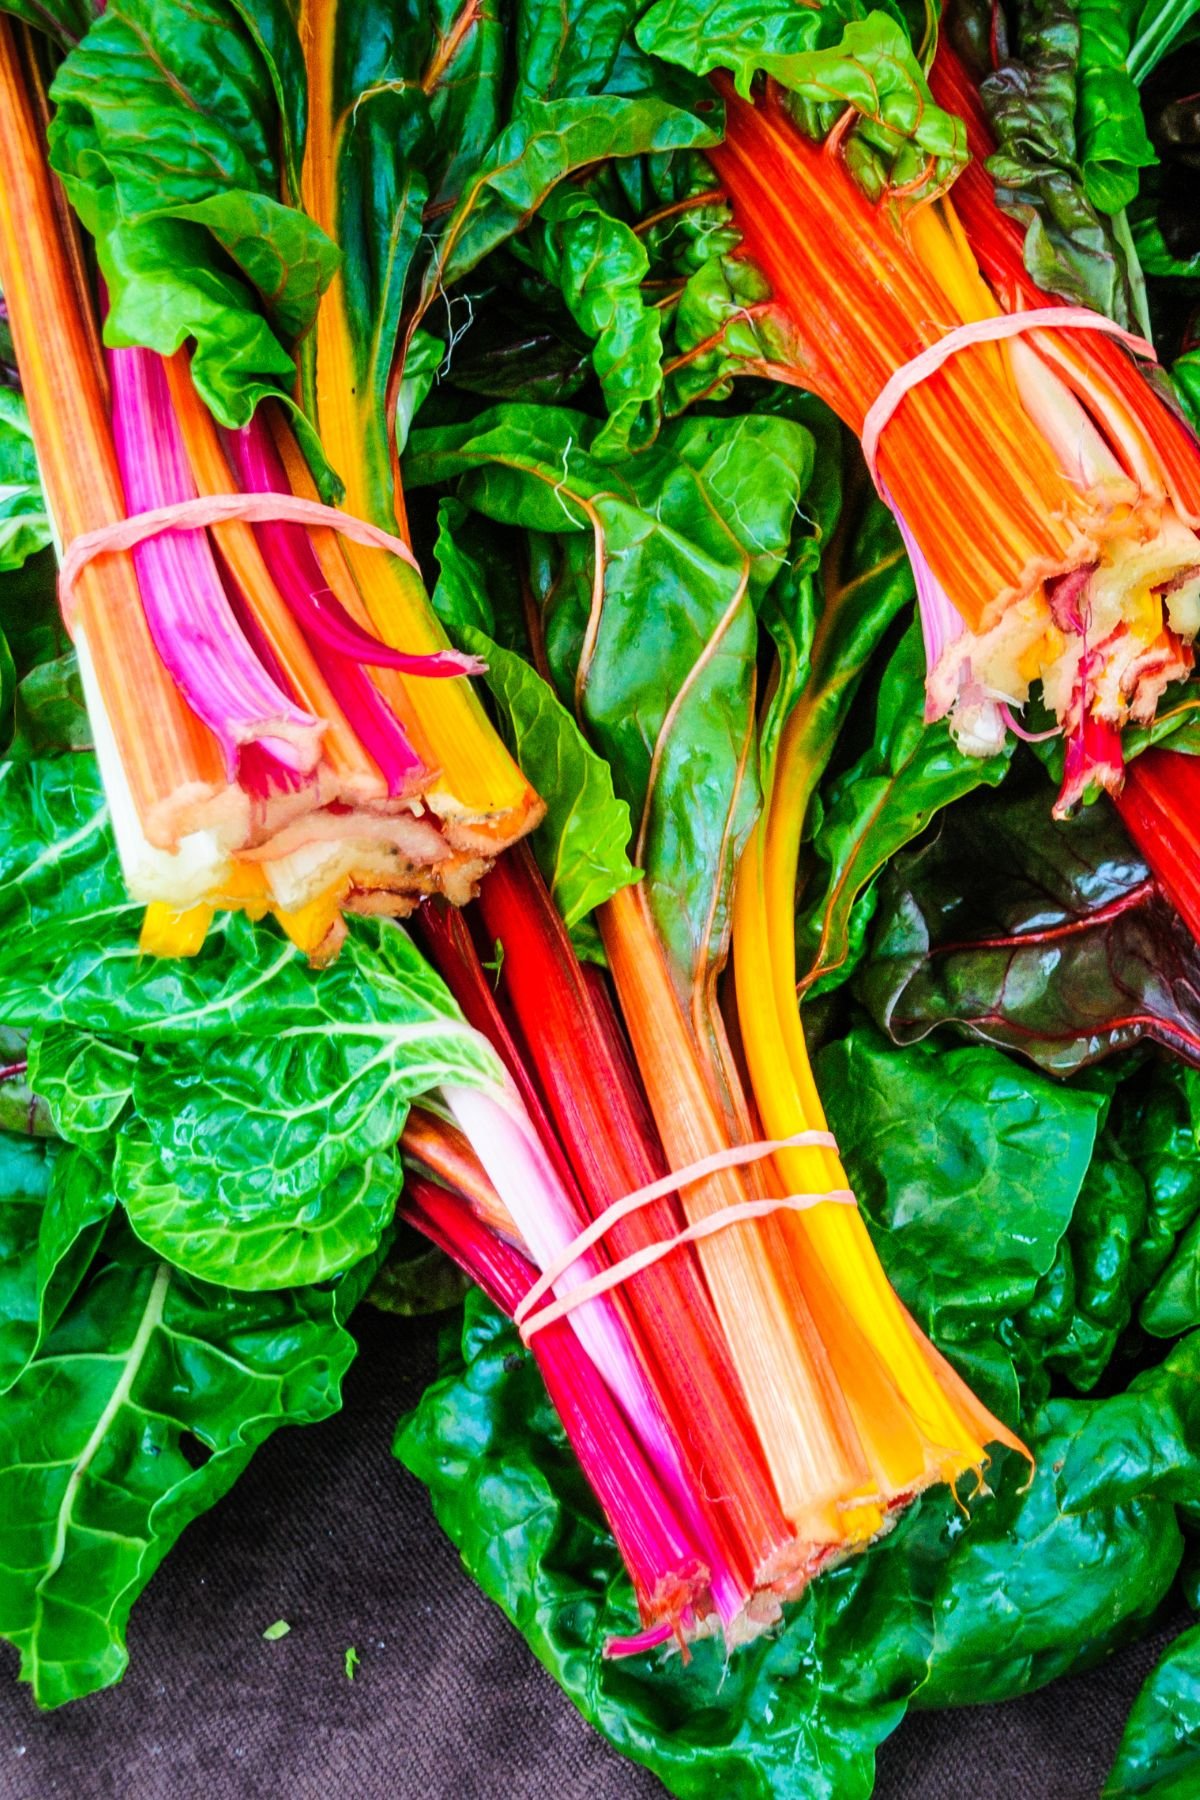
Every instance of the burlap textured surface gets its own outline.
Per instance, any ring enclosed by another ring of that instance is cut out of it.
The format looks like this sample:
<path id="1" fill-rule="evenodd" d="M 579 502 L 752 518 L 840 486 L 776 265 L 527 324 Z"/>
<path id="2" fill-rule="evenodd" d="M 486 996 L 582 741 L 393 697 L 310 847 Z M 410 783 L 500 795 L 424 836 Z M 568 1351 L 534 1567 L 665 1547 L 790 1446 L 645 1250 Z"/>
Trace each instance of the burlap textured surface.
<path id="1" fill-rule="evenodd" d="M 363 1345 L 341 1415 L 319 1428 L 281 1433 L 262 1450 L 233 1495 L 188 1531 L 132 1614 L 130 1670 L 122 1686 L 53 1715 L 39 1717 L 5 1654 L 0 1678 L 0 1795 L 5 1800 L 459 1800 L 636 1800 L 664 1792 L 653 1777 L 620 1759 L 581 1721 L 502 1616 L 476 1591 L 433 1521 L 424 1491 L 390 1457 L 395 1418 L 414 1403 L 433 1368 L 435 1328 L 364 1313 L 357 1320 Z M 1007 1800 L 1096 1800 L 1129 1703 L 1166 1639 L 1165 1633 L 1093 1672 L 1006 1707 L 910 1718 L 880 1754 L 877 1800 L 959 1800 L 962 1795 L 1004 1794 Z M 260 1634 L 278 1618 L 290 1622 L 290 1634 L 270 1644 Z M 345 1679 L 345 1651 L 353 1645 L 361 1657 L 354 1682 Z"/>

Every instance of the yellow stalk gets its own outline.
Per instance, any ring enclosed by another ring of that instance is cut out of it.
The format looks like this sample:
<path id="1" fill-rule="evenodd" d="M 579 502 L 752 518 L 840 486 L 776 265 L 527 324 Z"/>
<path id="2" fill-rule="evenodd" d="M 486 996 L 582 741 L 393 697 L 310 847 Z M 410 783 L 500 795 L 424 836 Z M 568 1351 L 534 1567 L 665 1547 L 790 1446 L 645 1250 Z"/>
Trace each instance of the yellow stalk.
<path id="1" fill-rule="evenodd" d="M 792 1266 L 779 1217 L 730 1227 L 698 1243 L 697 1250 L 782 1509 L 804 1540 L 814 1544 L 840 1544 L 847 1535 L 840 1502 L 866 1488 L 869 1474 L 824 1345 Z M 602 908 L 601 927 L 611 971 L 669 1164 L 677 1169 L 729 1146 L 725 1123 L 692 1051 L 687 1029 L 640 889 L 626 889 Z M 727 1170 L 680 1188 L 680 1199 L 692 1222 L 747 1199 L 747 1184 L 740 1170 Z"/>
<path id="2" fill-rule="evenodd" d="M 540 815 L 540 802 L 497 736 L 469 682 L 397 677 L 430 748 L 432 766 L 442 772 L 425 798 L 446 824 L 453 842 L 455 823 L 494 832 L 496 849 L 527 831 Z M 346 509 L 394 530 L 396 517 L 380 517 L 380 505 L 371 491 L 364 453 L 366 410 L 374 404 L 373 390 L 355 379 L 357 361 L 346 309 L 343 279 L 338 273 L 322 298 L 316 323 L 316 397 L 319 427 L 328 458 L 344 482 Z M 298 23 L 308 71 L 309 123 L 300 185 L 305 209 L 331 237 L 337 238 L 336 177 L 344 120 L 333 117 L 333 67 L 339 8 L 329 0 L 301 0 Z M 359 587 L 374 631 L 392 646 L 424 654 L 446 647 L 447 642 L 416 572 L 383 553 L 348 542 L 342 551 Z"/>
<path id="3" fill-rule="evenodd" d="M 196 955 L 203 946 L 213 915 L 214 908 L 205 902 L 181 912 L 162 902 L 154 902 L 146 907 L 138 947 L 144 954 L 167 957 L 188 957 Z"/>

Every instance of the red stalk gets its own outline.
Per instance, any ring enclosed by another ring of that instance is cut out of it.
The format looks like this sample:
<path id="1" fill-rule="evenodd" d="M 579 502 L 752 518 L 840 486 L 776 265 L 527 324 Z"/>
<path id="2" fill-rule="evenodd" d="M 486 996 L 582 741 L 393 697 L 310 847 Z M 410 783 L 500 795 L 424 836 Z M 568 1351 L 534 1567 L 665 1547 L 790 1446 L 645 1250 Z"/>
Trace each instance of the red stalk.
<path id="1" fill-rule="evenodd" d="M 707 1573 L 692 1557 L 686 1536 L 642 1451 L 593 1364 L 567 1321 L 560 1321 L 537 1335 L 532 1346 L 534 1358 L 581 1468 L 600 1503 L 634 1585 L 641 1617 L 648 1626 L 662 1621 L 679 1630 L 683 1613 L 695 1606 L 706 1585 Z M 533 1265 L 479 1222 L 468 1205 L 437 1185 L 410 1174 L 400 1202 L 403 1215 L 458 1263 L 509 1317 L 537 1277 Z"/>
<path id="2" fill-rule="evenodd" d="M 612 1007 L 585 975 L 530 853 L 522 847 L 500 860 L 481 888 L 480 905 L 487 934 L 504 948 L 499 981 L 592 1218 L 621 1196 L 665 1175 L 667 1167 Z M 706 1288 L 693 1258 L 676 1254 L 629 1280 L 626 1288 L 665 1401 L 692 1461 L 697 1490 L 709 1497 L 727 1558 L 749 1586 L 761 1578 L 793 1535 L 779 1509 Z M 663 1200 L 614 1225 L 607 1240 L 616 1259 L 678 1232 L 683 1220 L 677 1202 Z"/>
<path id="3" fill-rule="evenodd" d="M 1194 937 L 1200 942 L 1200 759 L 1164 748 L 1145 752 L 1128 766 L 1124 787 L 1114 801 L 1126 829 Z"/>

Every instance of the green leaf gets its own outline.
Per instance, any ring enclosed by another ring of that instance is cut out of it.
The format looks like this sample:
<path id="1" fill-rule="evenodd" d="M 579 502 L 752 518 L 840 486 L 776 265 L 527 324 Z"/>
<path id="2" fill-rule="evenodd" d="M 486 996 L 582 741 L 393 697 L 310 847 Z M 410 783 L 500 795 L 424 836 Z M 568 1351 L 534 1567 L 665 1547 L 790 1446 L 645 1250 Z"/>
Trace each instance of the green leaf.
<path id="1" fill-rule="evenodd" d="M 1083 13 L 1073 0 L 1025 0 L 1018 13 L 1014 53 L 980 88 L 999 146 L 988 164 L 1001 206 L 1026 227 L 1025 262 L 1031 276 L 1042 288 L 1104 313 L 1126 327 L 1143 329 L 1143 301 L 1136 259 L 1093 196 L 1097 181 L 1105 194 L 1102 155 L 1109 140 L 1102 79 L 1097 82 L 1086 121 L 1087 135 L 1081 142 L 1077 121 L 1080 98 Z M 1100 0 L 1089 12 L 1089 40 L 1096 35 L 1099 20 L 1117 10 Z M 1127 94 L 1124 90 L 1117 121 L 1127 121 Z M 1091 156 L 1091 191 L 1080 159 Z M 1118 155 L 1129 147 L 1116 143 Z"/>
<path id="2" fill-rule="evenodd" d="M 1004 778 L 1012 752 L 1010 743 L 997 756 L 969 757 L 957 748 L 944 721 L 927 725 L 924 715 L 925 655 L 920 625 L 913 622 L 883 672 L 875 718 L 874 743 L 825 791 L 823 817 L 813 845 L 825 868 L 815 896 L 798 922 L 798 951 L 805 989 L 820 980 L 825 987 L 850 976 L 862 951 L 865 925 L 874 909 L 873 883 L 897 851 L 919 835 L 942 808 L 982 785 L 997 786 Z"/>
<path id="3" fill-rule="evenodd" d="M 1127 66 L 1135 28 L 1135 7 L 1106 0 L 1079 0 L 1080 52 L 1078 91 L 1079 156 L 1086 195 L 1103 213 L 1118 213 L 1137 196 L 1140 170 L 1157 161 L 1145 129 L 1137 88 Z"/>
<path id="4" fill-rule="evenodd" d="M 1114 1762 L 1103 1791 L 1103 1800 L 1184 1800 L 1200 1781 L 1200 1626 L 1195 1626 L 1176 1637 L 1153 1672 L 1148 1676 L 1133 1705 Z"/>
<path id="5" fill-rule="evenodd" d="M 1131 78 L 1140 85 L 1169 51 L 1189 23 L 1200 14 L 1200 7 L 1195 0 L 1145 0 L 1140 7 L 1134 6 L 1136 25 L 1127 55 L 1127 65 Z"/>
<path id="6" fill-rule="evenodd" d="M 732 73 L 738 93 L 748 100 L 755 75 L 765 73 L 795 97 L 798 121 L 809 136 L 822 140 L 849 107 L 858 119 L 842 145 L 851 172 L 872 198 L 878 199 L 892 186 L 925 196 L 947 186 L 967 158 L 963 121 L 935 105 L 903 23 L 879 9 L 845 23 L 845 13 L 859 8 L 794 8 L 779 0 L 755 6 L 744 0 L 657 0 L 637 28 L 640 47 L 702 76 L 723 68 Z M 844 24 L 841 38 L 834 42 L 834 32 Z"/>
<path id="7" fill-rule="evenodd" d="M 143 958 L 137 945 L 141 911 L 126 898 L 90 758 L 0 769 L 0 924 L 23 933 L 24 955 L 0 973 L 0 1022 L 34 1031 L 29 1056 L 61 1130 L 96 1150 L 118 1132 L 114 1182 L 140 1236 L 197 1276 L 255 1290 L 325 1279 L 374 1251 L 391 1216 L 401 1180 L 395 1147 L 410 1099 L 447 1081 L 478 1085 L 499 1079 L 500 1066 L 486 1043 L 466 1027 L 446 989 L 399 928 L 386 921 L 357 922 L 336 965 L 318 973 L 274 930 L 233 914 L 217 919 L 200 954 L 186 961 Z"/>
<path id="8" fill-rule="evenodd" d="M 1139 1498 L 1113 1506 L 1075 1506 L 1057 1471 L 1077 1432 L 1113 1402 L 1052 1400 L 1033 1420 L 1026 1437 L 1035 1460 L 1034 1474 L 1013 1452 L 1001 1451 L 990 1477 L 996 1496 L 980 1503 L 938 1573 L 934 1607 L 935 1634 L 929 1677 L 914 1701 L 923 1708 L 997 1702 L 1042 1686 L 1072 1670 L 1090 1666 L 1147 1629 L 1172 1584 L 1182 1553 L 1182 1539 L 1172 1506 L 1166 1500 Z"/>
<path id="9" fill-rule="evenodd" d="M 258 1445 L 281 1423 L 310 1423 L 335 1411 L 354 1345 L 343 1323 L 369 1275 L 369 1266 L 334 1287 L 247 1298 L 191 1280 L 129 1243 L 81 1289 L 9 1396 L 0 1415 L 0 1630 L 21 1652 L 21 1672 L 41 1706 L 53 1706 L 118 1680 L 126 1665 L 125 1626 L 134 1600 L 186 1524 L 228 1490 Z"/>
<path id="10" fill-rule="evenodd" d="M 529 100 L 497 139 L 471 179 L 443 230 L 435 263 L 424 283 L 427 300 L 437 287 L 458 280 L 525 223 L 557 185 L 576 170 L 605 159 L 701 148 L 718 140 L 712 125 L 653 97 L 629 98 L 606 95 L 550 101 Z"/>
<path id="11" fill-rule="evenodd" d="M 618 1750 L 653 1769 L 673 1794 L 702 1800 L 716 1792 L 750 1796 L 788 1795 L 790 1800 L 865 1800 L 871 1790 L 875 1746 L 900 1722 L 907 1695 L 923 1675 L 930 1641 L 928 1587 L 952 1510 L 948 1504 L 917 1507 L 874 1551 L 815 1582 L 779 1629 L 727 1656 L 717 1640 L 698 1641 L 686 1668 L 675 1654 L 604 1659 L 605 1638 L 638 1628 L 627 1576 L 542 1389 L 541 1378 L 514 1331 L 475 1292 L 468 1296 L 461 1358 L 448 1340 L 442 1374 L 398 1433 L 395 1453 L 430 1489 L 435 1512 L 478 1584 L 503 1608 L 577 1707 Z"/>
<path id="12" fill-rule="evenodd" d="M 29 1050 L 30 1080 L 37 1093 L 49 1105 L 55 1130 L 70 1142 L 83 1146 L 98 1146 L 107 1138 L 132 1096 L 138 1052 L 68 1026 L 50 1025 L 33 1031 Z"/>
<path id="13" fill-rule="evenodd" d="M 6 1132 L 0 1135 L 0 1393 L 4 1393 L 23 1371 L 36 1344 L 40 1326 L 41 1301 L 37 1267 L 38 1236 L 59 1147 L 43 1139 L 17 1138 Z"/>
<path id="14" fill-rule="evenodd" d="M 287 399 L 294 370 L 289 345 L 312 326 L 318 301 L 338 265 L 338 250 L 294 202 L 305 93 L 299 47 L 284 0 L 246 11 L 223 0 L 202 0 L 186 9 L 159 7 L 150 0 L 115 0 L 61 65 L 51 93 L 57 108 L 50 132 L 51 159 L 84 223 L 94 235 L 110 301 L 105 340 L 116 345 L 141 344 L 169 355 L 193 337 L 192 371 L 198 390 L 223 425 L 243 426 L 266 395 Z M 328 492 L 332 480 L 317 454 L 316 467 Z M 305 448 L 316 455 L 315 438 L 306 431 Z"/>
<path id="15" fill-rule="evenodd" d="M 640 876 L 625 854 L 632 830 L 628 804 L 615 796 L 610 768 L 591 748 L 551 687 L 526 660 L 493 641 L 495 625 L 482 566 L 455 537 L 466 519 L 466 510 L 456 501 L 442 502 L 437 554 L 441 575 L 433 596 L 434 607 L 456 644 L 486 658 L 487 683 L 499 710 L 503 735 L 524 772 L 547 803 L 547 814 L 533 836 L 534 848 L 555 903 L 569 930 L 573 930 L 599 905 Z"/>
<path id="16" fill-rule="evenodd" d="M 59 658 L 36 665 L 18 682 L 15 694 L 15 736 L 7 754 L 13 760 L 35 760 L 66 753 L 76 753 L 93 748 L 93 734 L 86 708 L 76 655 L 72 651 Z"/>
<path id="17" fill-rule="evenodd" d="M 1104 1103 L 1100 1095 L 1063 1087 L 987 1048 L 895 1050 L 872 1031 L 859 1029 L 820 1052 L 816 1066 L 821 1093 L 851 1181 L 870 1225 L 890 1280 L 923 1327 L 973 1381 L 988 1383 L 988 1402 L 1013 1424 L 1019 1418 L 1010 1321 L 1031 1302 L 1068 1228 L 1090 1163 Z"/>
<path id="18" fill-rule="evenodd" d="M 574 320 L 594 342 L 592 361 L 609 416 L 607 426 L 593 441 L 591 453 L 600 459 L 624 455 L 632 445 L 648 442 L 657 432 L 659 417 L 658 398 L 663 384 L 661 315 L 643 299 L 642 285 L 649 271 L 649 258 L 643 243 L 627 223 L 610 215 L 594 195 L 577 188 L 557 189 L 542 207 L 533 244 L 533 258 L 544 276 L 558 287 Z"/>
<path id="19" fill-rule="evenodd" d="M 733 870 L 758 806 L 755 748 L 756 610 L 783 565 L 812 458 L 808 435 L 790 419 L 755 416 L 680 420 L 618 468 L 599 463 L 589 453 L 597 428 L 586 416 L 551 407 L 496 407 L 468 426 L 415 434 L 407 473 L 410 486 L 460 477 L 459 498 L 489 518 L 550 535 L 550 554 L 530 572 L 543 618 L 547 656 L 560 698 L 575 711 L 612 771 L 615 791 L 638 821 L 633 855 L 644 868 L 649 904 L 682 995 L 724 954 Z"/>
<path id="20" fill-rule="evenodd" d="M 19 568 L 33 555 L 51 543 L 52 531 L 41 488 L 25 404 L 20 394 L 11 388 L 0 385 L 0 573 Z"/>

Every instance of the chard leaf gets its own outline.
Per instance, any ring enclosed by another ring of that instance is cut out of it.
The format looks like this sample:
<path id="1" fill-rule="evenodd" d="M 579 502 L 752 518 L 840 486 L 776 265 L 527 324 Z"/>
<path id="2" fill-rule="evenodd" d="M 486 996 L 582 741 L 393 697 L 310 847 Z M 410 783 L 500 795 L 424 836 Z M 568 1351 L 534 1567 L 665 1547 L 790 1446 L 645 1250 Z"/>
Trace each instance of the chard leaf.
<path id="1" fill-rule="evenodd" d="M 194 1281 L 127 1241 L 79 1290 L 0 1410 L 0 1632 L 20 1650 L 22 1674 L 42 1706 L 53 1706 L 119 1680 L 127 1661 L 125 1629 L 132 1603 L 187 1523 L 227 1491 L 258 1445 L 280 1424 L 313 1422 L 338 1408 L 341 1380 L 355 1348 L 343 1322 L 371 1275 L 370 1263 L 333 1287 L 247 1297 Z"/>
<path id="2" fill-rule="evenodd" d="M 945 722 L 924 723 L 925 656 L 920 625 L 913 622 L 883 672 L 876 712 L 873 744 L 823 793 L 823 817 L 812 846 L 823 864 L 813 897 L 797 926 L 800 966 L 809 965 L 800 989 L 832 987 L 852 973 L 864 948 L 865 929 L 876 904 L 875 881 L 897 851 L 921 833 L 940 809 L 982 785 L 996 786 L 1005 778 L 1012 747 L 988 758 L 968 757 L 956 747 Z"/>
<path id="3" fill-rule="evenodd" d="M 1079 158 L 1087 197 L 1102 213 L 1118 213 L 1137 196 L 1140 170 L 1157 161 L 1145 129 L 1138 91 L 1127 65 L 1136 26 L 1136 7 L 1107 0 L 1079 0 L 1080 48 L 1078 91 Z"/>
<path id="4" fill-rule="evenodd" d="M 41 1312 L 37 1264 L 38 1241 L 47 1196 L 61 1146 L 51 1140 L 17 1137 L 7 1132 L 0 1135 L 0 1394 L 6 1392 L 28 1363 L 38 1338 Z"/>
<path id="5" fill-rule="evenodd" d="M 1081 154 L 1091 154 L 1092 188 L 1105 182 L 1095 147 L 1103 153 L 1109 140 L 1100 87 L 1095 90 L 1083 146 L 1077 128 L 1083 15 L 1073 0 L 1024 0 L 1018 11 L 1014 55 L 981 84 L 981 91 L 999 146 L 987 166 L 996 183 L 998 203 L 1026 228 L 1025 264 L 1039 286 L 1100 311 L 1129 328 L 1142 328 L 1142 297 L 1136 260 L 1097 205 L 1080 162 Z M 1092 34 L 1112 9 L 1101 3 L 1088 14 Z"/>
<path id="6" fill-rule="evenodd" d="M 598 463 L 590 453 L 597 426 L 583 415 L 545 407 L 495 408 L 466 426 L 415 434 L 407 473 L 409 485 L 460 478 L 459 498 L 489 518 L 548 534 L 555 553 L 532 572 L 543 616 L 547 656 L 561 700 L 575 709 L 613 773 L 614 788 L 638 822 L 633 857 L 645 869 L 649 904 L 681 994 L 689 996 L 724 952 L 733 868 L 758 806 L 755 736 L 756 611 L 782 566 L 811 457 L 807 433 L 791 420 L 767 417 L 682 420 L 618 468 Z"/>
<path id="7" fill-rule="evenodd" d="M 1146 1626 L 1172 1584 L 1183 1545 L 1172 1504 L 1140 1494 L 1119 1504 L 1073 1507 L 1054 1468 L 1078 1432 L 1112 1403 L 1055 1401 L 1025 1428 L 1037 1463 L 1032 1483 L 1024 1459 L 1002 1451 L 989 1472 L 991 1490 L 972 1496 L 964 1483 L 961 1512 L 945 1489 L 924 1495 L 880 1543 L 812 1584 L 776 1631 L 742 1647 L 728 1663 L 716 1642 L 699 1642 L 686 1670 L 677 1656 L 648 1654 L 609 1662 L 600 1648 L 608 1635 L 632 1630 L 636 1614 L 621 1563 L 517 1334 L 475 1293 L 468 1296 L 461 1348 L 445 1334 L 442 1375 L 397 1433 L 396 1455 L 430 1487 L 435 1513 L 483 1590 L 499 1603 L 582 1713 L 623 1753 L 651 1767 L 672 1793 L 706 1800 L 715 1787 L 746 1795 L 786 1794 L 790 1800 L 867 1800 L 875 1750 L 907 1708 L 1010 1697 L 1099 1658 Z"/>
<path id="8" fill-rule="evenodd" d="M 222 424 L 244 426 L 264 396 L 287 397 L 294 369 L 288 346 L 312 326 L 320 296 L 337 267 L 338 251 L 294 201 L 298 155 L 304 139 L 304 86 L 295 29 L 283 0 L 250 11 L 221 0 L 202 0 L 186 9 L 156 6 L 152 0 L 115 0 L 61 65 L 51 93 L 57 109 L 50 133 L 52 161 L 96 243 L 111 302 L 105 333 L 110 344 L 142 344 L 169 355 L 191 336 L 196 344 L 192 367 L 198 389 Z"/>
<path id="9" fill-rule="evenodd" d="M 132 1096 L 138 1052 L 71 1027 L 51 1024 L 33 1031 L 29 1049 L 30 1080 L 35 1090 L 49 1106 L 56 1132 L 78 1146 L 98 1146 L 107 1138 Z"/>
<path id="10" fill-rule="evenodd" d="M 1129 1715 L 1117 1754 L 1103 1791 L 1103 1800 L 1184 1800 L 1200 1779 L 1200 1626 L 1193 1626 L 1176 1637 L 1141 1689 Z"/>
<path id="11" fill-rule="evenodd" d="M 1140 85 L 1175 44 L 1200 11 L 1196 0 L 1147 0 L 1139 7 L 1135 1 L 1133 8 L 1134 28 L 1127 55 L 1127 66 L 1132 79 Z"/>
<path id="12" fill-rule="evenodd" d="M 868 1218 L 890 1280 L 925 1330 L 1009 1423 L 1018 1422 L 1017 1375 L 1037 1377 L 1015 1340 L 1014 1318 L 1029 1306 L 1068 1229 L 1091 1159 L 1104 1103 L 1102 1096 L 1061 1086 L 987 1048 L 896 1051 L 872 1031 L 858 1030 L 824 1049 L 816 1060 L 819 1084 L 853 1187 Z"/>
<path id="13" fill-rule="evenodd" d="M 25 954 L 0 976 L 0 1021 L 33 1031 L 29 1058 L 61 1130 L 97 1153 L 117 1136 L 114 1185 L 140 1236 L 199 1277 L 253 1290 L 325 1279 L 374 1251 L 390 1218 L 401 1179 L 395 1147 L 411 1098 L 446 1080 L 476 1085 L 498 1079 L 499 1066 L 487 1045 L 466 1027 L 443 985 L 399 928 L 381 920 L 356 924 L 336 965 L 318 974 L 275 932 L 234 914 L 217 919 L 200 954 L 188 960 L 143 959 L 137 946 L 141 912 L 125 895 L 94 768 L 88 757 L 0 770 L 0 923 L 22 932 Z"/>
<path id="14" fill-rule="evenodd" d="M 0 10 L 32 27 L 36 32 L 44 33 L 61 49 L 68 50 L 84 35 L 94 21 L 95 13 L 89 0 L 5 0 Z"/>
<path id="15" fill-rule="evenodd" d="M 552 688 L 524 658 L 494 642 L 495 623 L 482 567 L 457 538 L 467 510 L 452 500 L 441 507 L 437 553 L 441 575 L 433 596 L 434 607 L 456 644 L 487 659 L 486 681 L 498 708 L 505 741 L 537 791 L 547 797 L 547 814 L 533 835 L 534 849 L 557 908 L 569 931 L 575 932 L 591 912 L 620 889 L 641 878 L 626 853 L 632 829 L 628 804 L 615 796 L 610 766 L 593 751 Z"/>
<path id="16" fill-rule="evenodd" d="M 42 494 L 25 404 L 19 392 L 0 384 L 0 573 L 21 567 L 30 557 L 50 544 L 52 533 Z"/>
<path id="17" fill-rule="evenodd" d="M 686 111 L 649 96 L 631 98 L 609 95 L 548 101 L 527 100 L 498 137 L 464 189 L 441 234 L 436 258 L 423 283 L 423 307 L 428 305 L 438 287 L 452 283 L 473 269 L 486 254 L 520 229 L 560 182 L 577 170 L 606 159 L 696 149 L 718 140 L 715 128 Z"/>
<path id="18" fill-rule="evenodd" d="M 1194 1500 L 1200 1478 L 1200 1334 L 1193 1333 L 1171 1349 L 1163 1363 L 1134 1377 L 1127 1390 L 1088 1412 L 1066 1445 L 1060 1467 L 1055 1474 L 1064 1509 L 1077 1514 L 1093 1506 L 1118 1507 L 1148 1496 L 1185 1503 Z"/>
<path id="19" fill-rule="evenodd" d="M 859 8 L 795 8 L 779 0 L 755 7 L 742 0 L 657 0 L 636 29 L 640 47 L 701 76 L 722 68 L 732 73 L 738 93 L 749 99 L 755 75 L 768 74 L 794 97 L 797 120 L 809 136 L 823 140 L 848 107 L 858 115 L 855 126 L 844 141 L 844 153 L 857 181 L 876 200 L 893 186 L 925 197 L 946 187 L 967 159 L 965 129 L 960 119 L 936 106 L 901 20 L 880 9 L 845 21 L 846 12 Z"/>
<path id="20" fill-rule="evenodd" d="M 870 956 L 856 988 L 877 1021 L 898 1044 L 919 1040 L 942 1024 L 1018 1052 L 1054 1074 L 1065 1075 L 1140 1041 L 1158 1042 L 1190 1062 L 1200 1062 L 1200 966 L 1195 945 L 1172 907 L 1160 895 L 1107 802 L 1084 809 L 1070 822 L 1053 821 L 1041 782 L 1030 791 L 1011 790 L 962 802 L 936 837 L 897 857 L 884 878 Z"/>
<path id="21" fill-rule="evenodd" d="M 1182 1556 L 1183 1542 L 1172 1504 L 1143 1495 L 1117 1504 L 1076 1504 L 1057 1472 L 1078 1432 L 1114 1403 L 1110 1401 L 1051 1400 L 1032 1420 L 1025 1435 L 1036 1464 L 1031 1478 L 1026 1463 L 1009 1451 L 1000 1451 L 988 1479 L 995 1495 L 979 1502 L 938 1573 L 934 1605 L 934 1640 L 928 1679 L 914 1700 L 922 1708 L 995 1702 L 1038 1688 L 1072 1670 L 1089 1667 L 1146 1629 L 1170 1589 Z"/>
<path id="22" fill-rule="evenodd" d="M 76 655 L 72 650 L 65 655 L 36 665 L 16 683 L 14 712 L 14 739 L 7 752 L 10 759 L 26 761 L 89 750 L 93 748 L 93 734 L 85 703 Z"/>
<path id="23" fill-rule="evenodd" d="M 787 1794 L 791 1800 L 866 1800 L 872 1785 L 875 1746 L 900 1722 L 907 1695 L 923 1676 L 930 1638 L 928 1588 L 948 1529 L 949 1505 L 916 1506 L 875 1550 L 814 1582 L 780 1630 L 742 1647 L 730 1661 L 714 1639 L 697 1643 L 685 1668 L 676 1655 L 604 1659 L 605 1638 L 638 1628 L 628 1577 L 517 1333 L 474 1291 L 467 1298 L 461 1357 L 447 1335 L 443 1373 L 397 1433 L 396 1454 L 430 1489 L 434 1510 L 476 1581 L 506 1612 L 577 1708 L 624 1754 L 650 1767 L 673 1794 L 705 1800 L 717 1789 L 747 1795 Z"/>
<path id="24" fill-rule="evenodd" d="M 573 319 L 594 342 L 592 361 L 610 419 L 592 445 L 592 454 L 600 458 L 624 455 L 631 446 L 651 440 L 658 428 L 658 398 L 663 384 L 661 318 L 657 310 L 645 302 L 641 288 L 649 269 L 649 254 L 631 226 L 610 215 L 594 196 L 578 188 L 554 192 L 540 211 L 533 255 L 543 274 L 560 289 Z"/>

